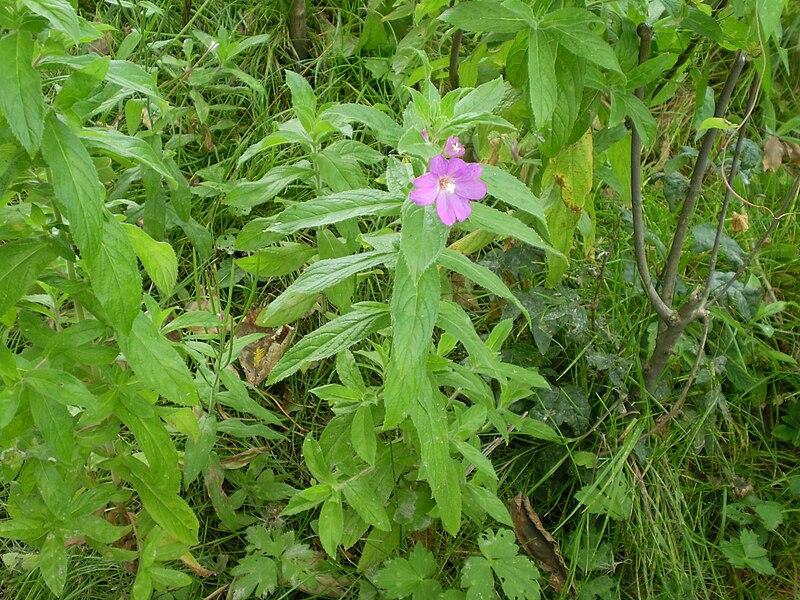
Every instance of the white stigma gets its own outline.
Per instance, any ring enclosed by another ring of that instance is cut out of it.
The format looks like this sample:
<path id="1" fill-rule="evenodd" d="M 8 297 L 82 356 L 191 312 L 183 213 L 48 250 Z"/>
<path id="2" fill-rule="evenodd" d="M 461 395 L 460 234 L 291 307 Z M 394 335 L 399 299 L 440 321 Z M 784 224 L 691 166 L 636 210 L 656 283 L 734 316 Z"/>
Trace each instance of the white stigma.
<path id="1" fill-rule="evenodd" d="M 454 178 L 451 176 L 445 176 L 440 178 L 439 183 L 439 188 L 449 193 L 454 193 L 456 187 Z"/>

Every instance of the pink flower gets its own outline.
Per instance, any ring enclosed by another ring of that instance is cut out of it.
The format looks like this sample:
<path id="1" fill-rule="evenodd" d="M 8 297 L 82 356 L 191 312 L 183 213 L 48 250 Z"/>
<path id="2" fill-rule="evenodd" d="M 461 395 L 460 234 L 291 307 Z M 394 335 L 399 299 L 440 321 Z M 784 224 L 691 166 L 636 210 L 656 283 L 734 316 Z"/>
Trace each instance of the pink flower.
<path id="1" fill-rule="evenodd" d="M 457 157 L 448 160 L 443 155 L 436 155 L 430 160 L 428 172 L 415 179 L 409 197 L 417 205 L 424 206 L 435 202 L 438 215 L 445 225 L 452 226 L 455 222 L 467 220 L 472 210 L 470 201 L 479 200 L 487 194 L 487 186 L 480 178 L 482 174 L 482 165 L 478 163 L 467 163 Z"/>
<path id="2" fill-rule="evenodd" d="M 449 158 L 459 158 L 463 156 L 465 152 L 465 147 L 461 143 L 457 136 L 450 136 L 446 141 L 444 147 L 444 154 Z"/>

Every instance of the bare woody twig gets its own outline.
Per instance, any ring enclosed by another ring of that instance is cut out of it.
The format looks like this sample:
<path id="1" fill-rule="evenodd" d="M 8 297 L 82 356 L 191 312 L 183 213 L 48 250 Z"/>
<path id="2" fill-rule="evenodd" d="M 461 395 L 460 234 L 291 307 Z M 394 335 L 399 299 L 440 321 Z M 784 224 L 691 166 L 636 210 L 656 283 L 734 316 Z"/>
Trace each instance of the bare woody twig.
<path id="1" fill-rule="evenodd" d="M 708 166 L 710 154 L 717 137 L 719 130 L 713 128 L 708 130 L 704 136 L 686 196 L 679 216 L 668 257 L 663 272 L 661 297 L 667 305 L 671 304 L 675 287 L 683 244 L 694 212 L 695 207 Z M 746 55 L 741 51 L 737 53 L 721 94 L 716 104 L 715 117 L 723 117 L 731 97 L 737 81 L 746 61 Z"/>
<path id="2" fill-rule="evenodd" d="M 759 77 L 754 77 L 750 89 L 745 117 L 738 129 L 738 134 L 727 179 L 731 183 L 726 188 L 719 214 L 715 238 L 709 261 L 708 272 L 703 294 L 703 303 L 706 303 L 709 297 L 716 267 L 720 245 L 732 193 L 731 185 L 735 178 L 738 170 L 747 124 L 757 101 L 760 89 L 760 81 Z M 723 163 L 722 170 L 723 179 L 725 176 Z"/>

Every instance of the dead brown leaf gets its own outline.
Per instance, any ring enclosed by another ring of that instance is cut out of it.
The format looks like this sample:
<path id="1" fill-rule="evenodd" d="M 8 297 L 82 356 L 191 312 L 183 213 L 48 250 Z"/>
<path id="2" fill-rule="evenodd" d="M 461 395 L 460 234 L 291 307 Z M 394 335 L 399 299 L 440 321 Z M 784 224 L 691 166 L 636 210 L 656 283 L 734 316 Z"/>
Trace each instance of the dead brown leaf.
<path id="1" fill-rule="evenodd" d="M 784 147 L 780 139 L 775 136 L 771 136 L 766 142 L 763 149 L 763 154 L 762 163 L 764 171 L 776 171 L 781 165 L 784 153 Z"/>
<path id="2" fill-rule="evenodd" d="M 748 231 L 749 227 L 749 217 L 747 213 L 741 213 L 733 212 L 732 217 L 731 230 L 736 233 L 744 232 Z"/>
<path id="3" fill-rule="evenodd" d="M 186 553 L 180 557 L 181 562 L 195 574 L 200 577 L 209 577 L 217 574 L 216 573 L 202 566 L 194 557 L 191 553 Z"/>
<path id="4" fill-rule="evenodd" d="M 257 326 L 255 320 L 261 309 L 257 307 L 248 313 L 238 329 L 237 338 L 253 333 L 265 333 L 264 337 L 245 347 L 239 355 L 239 363 L 244 373 L 246 381 L 253 386 L 258 386 L 263 382 L 291 344 L 294 328 L 288 325 L 284 325 L 276 329 Z"/>
<path id="5" fill-rule="evenodd" d="M 789 160 L 795 164 L 800 166 L 800 147 L 797 143 L 791 142 L 786 142 L 785 147 Z"/>
<path id="6" fill-rule="evenodd" d="M 566 582 L 567 576 L 567 568 L 557 542 L 544 527 L 536 512 L 532 508 L 529 500 L 524 494 L 520 493 L 511 502 L 509 508 L 517 538 L 523 549 L 536 560 L 542 570 L 548 574 L 551 587 L 558 592 L 562 590 Z"/>

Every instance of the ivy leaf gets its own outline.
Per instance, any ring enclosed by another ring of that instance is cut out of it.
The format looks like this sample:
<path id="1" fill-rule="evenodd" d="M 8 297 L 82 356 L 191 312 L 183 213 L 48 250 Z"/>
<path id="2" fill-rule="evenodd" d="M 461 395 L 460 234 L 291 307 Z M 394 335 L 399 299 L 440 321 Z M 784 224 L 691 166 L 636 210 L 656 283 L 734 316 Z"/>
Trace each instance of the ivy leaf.
<path id="1" fill-rule="evenodd" d="M 440 584 L 432 577 L 438 569 L 432 553 L 425 549 L 421 544 L 417 543 L 409 555 L 408 559 L 402 558 L 393 559 L 386 562 L 383 568 L 378 571 L 375 578 L 375 583 L 386 592 L 386 597 L 392 600 L 404 598 L 411 596 L 415 600 L 427 600 L 436 596 L 441 590 Z"/>
<path id="2" fill-rule="evenodd" d="M 7 123 L 18 140 L 31 156 L 35 155 L 42 140 L 45 110 L 43 98 L 41 77 L 32 65 L 33 61 L 34 41 L 29 32 L 19 31 L 0 38 L 0 60 L 6 67 L 0 70 L 0 110 L 5 115 Z"/>
<path id="3" fill-rule="evenodd" d="M 768 558 L 766 549 L 761 546 L 757 534 L 749 529 L 742 529 L 738 539 L 732 539 L 724 541 L 720 545 L 720 549 L 723 554 L 734 567 L 741 568 L 749 568 L 761 574 L 768 575 L 775 575 L 775 570 Z"/>

